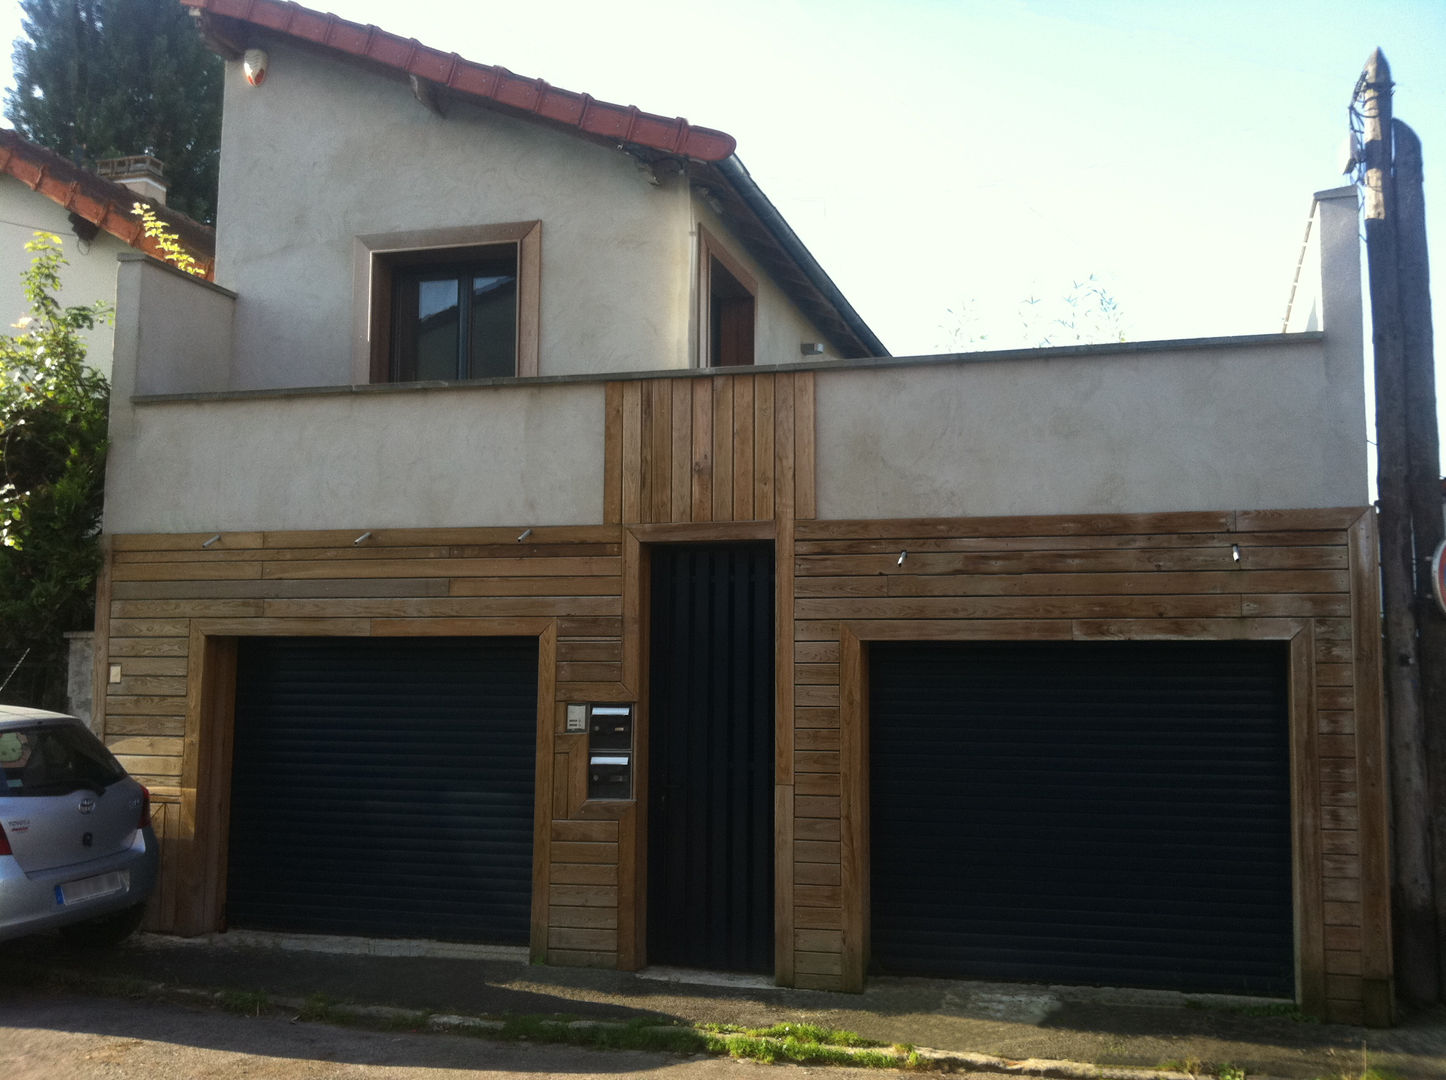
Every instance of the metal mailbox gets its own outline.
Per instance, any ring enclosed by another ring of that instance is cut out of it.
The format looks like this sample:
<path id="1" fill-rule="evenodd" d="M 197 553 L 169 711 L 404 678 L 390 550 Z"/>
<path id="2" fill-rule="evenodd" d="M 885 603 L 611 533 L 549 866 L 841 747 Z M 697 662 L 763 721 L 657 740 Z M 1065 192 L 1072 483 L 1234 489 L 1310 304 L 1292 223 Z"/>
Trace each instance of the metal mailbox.
<path id="1" fill-rule="evenodd" d="M 633 747 L 633 705 L 594 705 L 589 708 L 588 723 L 588 799 L 632 799 Z"/>

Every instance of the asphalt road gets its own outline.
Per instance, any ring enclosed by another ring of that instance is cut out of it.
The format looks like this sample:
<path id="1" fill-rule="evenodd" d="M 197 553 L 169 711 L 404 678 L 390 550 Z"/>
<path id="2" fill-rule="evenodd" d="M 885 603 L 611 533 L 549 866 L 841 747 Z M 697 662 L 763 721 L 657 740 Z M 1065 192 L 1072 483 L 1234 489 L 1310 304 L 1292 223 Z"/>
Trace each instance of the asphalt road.
<path id="1" fill-rule="evenodd" d="M 361 1031 L 275 1017 L 251 1017 L 146 1000 L 97 998 L 71 995 L 22 997 L 0 995 L 0 1075 L 9 1080 L 254 1080 L 422 1080 L 585 1076 L 619 1078 L 667 1077 L 671 1080 L 781 1080 L 805 1076 L 815 1080 L 854 1080 L 903 1074 L 849 1069 L 774 1067 L 726 1059 L 625 1051 L 594 1051 L 562 1046 L 497 1043 L 468 1037 L 423 1033 Z"/>

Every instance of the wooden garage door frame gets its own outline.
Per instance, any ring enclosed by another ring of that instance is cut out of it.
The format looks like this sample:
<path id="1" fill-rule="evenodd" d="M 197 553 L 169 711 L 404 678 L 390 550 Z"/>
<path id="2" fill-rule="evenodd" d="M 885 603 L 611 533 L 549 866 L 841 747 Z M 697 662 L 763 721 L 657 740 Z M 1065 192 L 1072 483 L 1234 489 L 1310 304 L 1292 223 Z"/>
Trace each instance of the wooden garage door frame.
<path id="1" fill-rule="evenodd" d="M 536 637 L 538 644 L 537 705 L 530 951 L 535 955 L 547 936 L 547 891 L 545 874 L 549 859 L 551 727 L 555 698 L 557 623 L 553 618 L 498 618 L 420 619 L 317 618 L 311 619 L 192 620 L 189 654 L 202 660 L 190 668 L 187 698 L 186 735 L 181 787 L 195 798 L 182 800 L 182 817 L 191 817 L 192 856 L 181 861 L 180 895 L 192 897 L 194 925 L 203 931 L 221 929 L 224 918 L 227 868 L 238 639 L 248 637 Z"/>
<path id="2" fill-rule="evenodd" d="M 1246 619 L 1172 634 L 1147 621 L 1115 626 L 1118 641 L 1169 640 L 1201 642 L 1231 640 L 1286 641 L 1289 647 L 1288 671 L 1293 907 L 1296 994 L 1302 1007 L 1324 1015 L 1326 996 L 1322 899 L 1319 887 L 1322 854 L 1317 816 L 1320 782 L 1314 713 L 1314 629 L 1310 619 Z M 1031 640 L 1073 641 L 1071 634 L 1001 633 L 1000 624 L 974 625 L 969 622 L 891 620 L 842 622 L 839 636 L 842 786 L 843 975 L 846 988 L 862 989 L 869 960 L 871 921 L 869 830 L 870 813 L 868 644 L 880 641 L 929 642 Z"/>

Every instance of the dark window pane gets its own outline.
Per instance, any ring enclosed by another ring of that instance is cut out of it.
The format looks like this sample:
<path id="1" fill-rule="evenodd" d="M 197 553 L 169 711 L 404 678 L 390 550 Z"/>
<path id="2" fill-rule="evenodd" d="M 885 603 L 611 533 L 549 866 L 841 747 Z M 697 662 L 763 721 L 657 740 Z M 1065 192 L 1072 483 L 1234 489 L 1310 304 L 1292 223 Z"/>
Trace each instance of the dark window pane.
<path id="1" fill-rule="evenodd" d="M 471 378 L 516 375 L 516 317 L 517 283 L 515 273 L 499 273 L 473 276 L 470 337 L 471 345 Z"/>
<path id="2" fill-rule="evenodd" d="M 418 319 L 416 333 L 417 362 L 415 379 L 423 380 L 447 380 L 458 378 L 459 300 L 459 280 L 450 279 L 418 281 Z"/>
<path id="3" fill-rule="evenodd" d="M 7 731 L 0 735 L 0 770 L 4 777 L 3 793 L 10 795 L 47 795 L 64 794 L 79 788 L 102 789 L 122 777 L 124 773 L 117 761 L 91 733 L 74 725 L 65 724 Z"/>

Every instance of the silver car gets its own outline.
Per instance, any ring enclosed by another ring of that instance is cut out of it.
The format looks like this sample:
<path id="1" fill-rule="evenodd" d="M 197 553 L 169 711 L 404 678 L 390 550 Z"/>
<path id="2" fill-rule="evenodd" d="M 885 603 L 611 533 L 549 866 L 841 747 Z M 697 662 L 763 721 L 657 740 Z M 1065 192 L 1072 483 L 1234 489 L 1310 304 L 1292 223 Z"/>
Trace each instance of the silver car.
<path id="1" fill-rule="evenodd" d="M 150 822 L 149 792 L 128 774 L 99 740 L 76 718 L 45 711 L 0 705 L 0 904 L 0 941 L 54 928 L 77 943 L 103 945 L 118 942 L 138 926 L 157 875 L 158 848 Z"/>

